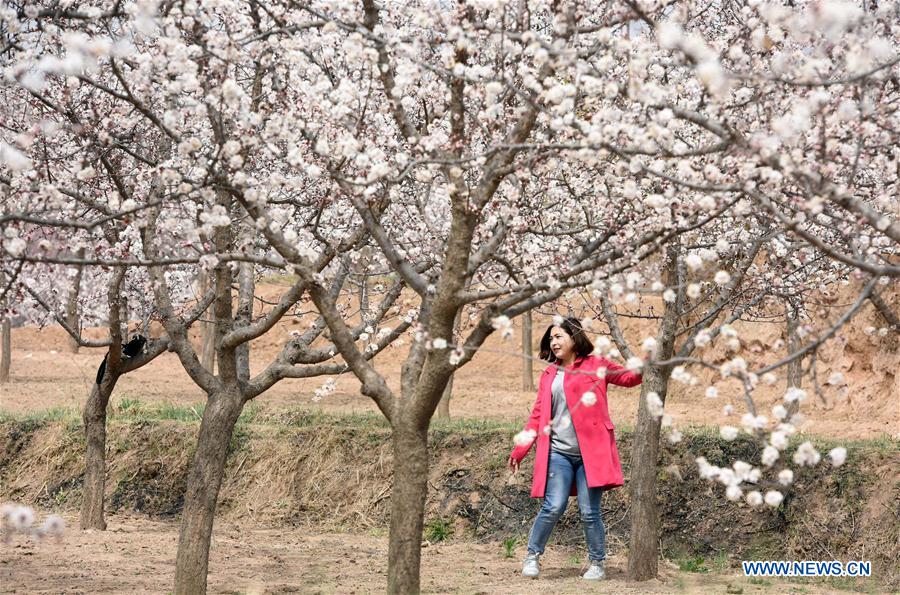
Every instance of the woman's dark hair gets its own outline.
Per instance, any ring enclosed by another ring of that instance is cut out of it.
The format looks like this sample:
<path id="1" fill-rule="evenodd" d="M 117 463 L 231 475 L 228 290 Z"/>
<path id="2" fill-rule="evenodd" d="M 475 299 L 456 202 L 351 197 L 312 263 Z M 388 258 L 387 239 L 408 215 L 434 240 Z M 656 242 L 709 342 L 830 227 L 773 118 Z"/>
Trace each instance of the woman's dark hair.
<path id="1" fill-rule="evenodd" d="M 579 320 L 572 317 L 567 317 L 562 319 L 561 324 L 552 324 L 548 327 L 541 340 L 539 358 L 555 364 L 558 360 L 550 348 L 552 327 L 558 326 L 574 339 L 574 351 L 577 357 L 587 357 L 593 352 L 594 348 L 592 343 L 585 333 Z"/>

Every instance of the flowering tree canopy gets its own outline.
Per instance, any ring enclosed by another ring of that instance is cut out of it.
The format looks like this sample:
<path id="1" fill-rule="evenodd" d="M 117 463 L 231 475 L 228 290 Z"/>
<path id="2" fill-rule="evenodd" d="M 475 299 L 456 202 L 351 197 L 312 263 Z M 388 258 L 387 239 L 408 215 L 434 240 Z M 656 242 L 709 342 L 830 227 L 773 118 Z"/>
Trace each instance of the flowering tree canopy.
<path id="1" fill-rule="evenodd" d="M 496 331 L 508 332 L 511 318 L 581 287 L 606 292 L 619 274 L 645 267 L 636 284 L 674 304 L 734 290 L 748 272 L 759 292 L 815 270 L 808 263 L 829 258 L 831 276 L 859 270 L 870 294 L 879 280 L 898 277 L 898 8 L 889 2 L 863 8 L 846 2 L 736 3 L 629 1 L 619 4 L 538 0 L 403 1 L 389 4 L 227 0 L 216 2 L 107 2 L 88 8 L 8 4 L 3 7 L 4 137 L 0 149 L 3 206 L 0 221 L 4 277 L 32 285 L 41 266 L 133 267 L 175 350 L 192 379 L 210 395 L 189 488 L 175 585 L 180 593 L 205 589 L 206 555 L 227 437 L 242 405 L 284 377 L 351 370 L 394 427 L 396 451 L 389 589 L 417 591 L 427 461 L 425 432 L 448 378 Z M 186 337 L 187 320 L 179 312 L 198 298 L 187 288 L 202 271 L 213 277 L 218 376 L 202 366 Z M 249 341 L 267 332 L 302 299 L 310 299 L 321 317 L 256 377 L 249 374 Z M 337 305 L 349 271 L 388 279 L 379 307 L 354 319 Z M 371 357 L 410 328 L 413 334 L 399 394 L 390 389 Z M 267 313 L 253 315 L 253 282 L 271 270 L 293 275 L 293 284 Z M 454 336 L 454 320 L 464 308 L 478 322 L 463 336 Z M 705 267 L 713 277 L 707 286 L 677 273 Z M 753 263 L 759 253 L 789 261 L 788 269 Z M 329 344 L 312 347 L 327 328 Z M 207 545 L 193 551 L 191 535 Z"/>

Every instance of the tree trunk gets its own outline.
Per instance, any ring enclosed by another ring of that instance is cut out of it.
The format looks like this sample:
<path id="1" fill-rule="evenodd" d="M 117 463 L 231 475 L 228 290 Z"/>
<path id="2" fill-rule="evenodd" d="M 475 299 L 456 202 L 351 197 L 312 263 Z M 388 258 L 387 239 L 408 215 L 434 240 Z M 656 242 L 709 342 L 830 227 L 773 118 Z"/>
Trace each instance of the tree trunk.
<path id="1" fill-rule="evenodd" d="M 81 529 L 89 529 L 106 530 L 104 511 L 105 487 L 106 422 L 108 401 L 118 377 L 107 368 L 104 379 L 100 385 L 94 383 L 83 412 L 83 418 L 85 437 L 85 468 L 80 523 Z"/>
<path id="2" fill-rule="evenodd" d="M 787 344 L 788 353 L 790 354 L 802 348 L 802 342 L 798 334 L 798 329 L 800 324 L 799 317 L 799 311 L 796 305 L 786 300 L 785 305 Z M 803 357 L 794 360 L 788 363 L 786 383 L 788 388 L 792 387 L 801 388 L 802 380 L 802 363 Z M 788 403 L 787 410 L 787 418 L 788 420 L 799 411 L 799 400 L 795 400 Z"/>
<path id="3" fill-rule="evenodd" d="M 448 380 L 437 407 L 436 414 L 437 419 L 444 420 L 449 420 L 451 416 L 450 413 L 450 402 L 452 395 L 454 373 L 451 373 Z M 463 311 L 461 307 L 455 316 L 453 326 L 453 336 L 447 340 L 452 345 L 456 344 L 461 327 L 461 319 Z"/>
<path id="4" fill-rule="evenodd" d="M 631 514 L 630 521 L 630 545 L 628 563 L 628 576 L 630 580 L 648 580 L 657 576 L 658 566 L 659 518 L 656 498 L 657 468 L 661 421 L 653 417 L 647 408 L 646 395 L 650 392 L 656 392 L 664 401 L 668 382 L 659 369 L 654 365 L 643 378 L 637 424 L 633 436 L 631 474 L 629 488 Z"/>
<path id="5" fill-rule="evenodd" d="M 359 294 L 360 314 L 361 320 L 364 324 L 368 324 L 369 320 L 370 308 L 369 297 L 368 278 L 364 273 L 360 275 L 359 286 Z"/>
<path id="6" fill-rule="evenodd" d="M 453 376 L 452 374 L 448 380 L 440 401 L 437 408 L 436 414 L 436 418 L 440 420 L 450 420 L 450 401 L 452 393 L 453 380 Z"/>
<path id="7" fill-rule="evenodd" d="M 66 305 L 65 314 L 66 324 L 80 336 L 81 330 L 79 322 L 78 301 L 80 295 L 81 283 L 83 272 L 83 265 L 77 265 L 72 287 L 71 286 Z M 78 353 L 79 349 L 79 344 L 77 340 L 70 336 L 67 342 L 67 348 L 70 353 Z M 83 247 L 78 249 L 75 256 L 79 260 L 84 258 L 85 250 Z"/>
<path id="8" fill-rule="evenodd" d="M 212 529 L 219 490 L 222 482 L 229 443 L 243 404 L 241 397 L 235 391 L 209 395 L 202 420 L 195 454 L 190 467 L 182 517 L 176 561 L 175 594 L 195 595 L 206 593 L 209 552 Z"/>
<path id="9" fill-rule="evenodd" d="M 216 330 L 214 309 L 210 308 L 206 315 L 206 320 L 201 323 L 202 348 L 201 351 L 201 363 L 203 367 L 213 374 L 215 373 L 215 342 Z"/>
<path id="10" fill-rule="evenodd" d="M 533 330 L 532 319 L 532 314 L 530 310 L 523 315 L 522 347 L 523 365 L 522 390 L 532 392 L 535 390 L 533 375 L 533 353 L 532 334 Z"/>
<path id="11" fill-rule="evenodd" d="M 648 580 L 657 577 L 659 550 L 659 514 L 656 497 L 658 460 L 661 419 L 650 413 L 646 396 L 654 391 L 664 404 L 672 368 L 670 364 L 665 366 L 653 365 L 645 366 L 639 405 L 638 420 L 633 437 L 633 441 L 629 490 L 630 500 L 630 534 L 628 566 L 628 579 L 638 581 Z M 677 238 L 666 247 L 666 259 L 664 271 L 664 282 L 667 287 L 679 287 L 674 302 L 666 302 L 657 337 L 657 349 L 654 359 L 658 361 L 670 360 L 673 356 L 677 323 L 684 306 L 684 285 L 679 265 L 680 243 Z"/>
<path id="12" fill-rule="evenodd" d="M 0 323 L 0 383 L 9 383 L 11 362 L 11 324 L 9 318 L 4 317 Z"/>
<path id="13" fill-rule="evenodd" d="M 391 513 L 389 547 L 388 594 L 416 594 L 420 592 L 420 558 L 424 516 L 427 493 L 428 461 L 427 428 L 419 429 L 404 427 L 402 423 L 393 433 L 394 476 L 391 495 Z"/>

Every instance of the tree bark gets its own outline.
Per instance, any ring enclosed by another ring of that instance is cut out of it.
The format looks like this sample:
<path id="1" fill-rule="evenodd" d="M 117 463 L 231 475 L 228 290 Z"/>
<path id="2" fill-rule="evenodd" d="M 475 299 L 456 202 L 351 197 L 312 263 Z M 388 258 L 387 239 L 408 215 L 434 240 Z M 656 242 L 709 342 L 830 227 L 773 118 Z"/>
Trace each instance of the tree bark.
<path id="1" fill-rule="evenodd" d="M 533 342 L 532 334 L 533 330 L 532 315 L 531 311 L 527 311 L 523 316 L 522 346 L 523 364 L 522 390 L 532 392 L 535 390 L 533 375 Z"/>
<path id="2" fill-rule="evenodd" d="M 436 412 L 436 418 L 440 420 L 450 420 L 450 400 L 452 395 L 453 379 L 453 375 L 451 375 L 444 390 Z"/>
<path id="3" fill-rule="evenodd" d="M 405 427 L 400 424 L 393 434 L 394 476 L 391 495 L 391 513 L 389 547 L 388 594 L 416 594 L 420 592 L 420 558 L 424 519 L 425 505 L 427 495 L 428 461 L 427 428 L 421 429 Z"/>
<path id="4" fill-rule="evenodd" d="M 788 355 L 802 348 L 802 342 L 798 334 L 798 329 L 800 324 L 799 317 L 799 311 L 796 305 L 789 300 L 785 300 L 786 330 Z M 792 387 L 801 388 L 802 382 L 802 363 L 803 357 L 794 360 L 788 363 L 786 383 L 788 388 Z M 788 403 L 787 410 L 787 418 L 788 420 L 798 412 L 799 408 L 799 400 L 795 400 Z"/>
<path id="5" fill-rule="evenodd" d="M 243 400 L 236 391 L 209 395 L 206 408 L 203 415 L 195 454 L 190 467 L 181 524 L 176 561 L 175 594 L 195 595 L 206 592 L 209 553 L 216 504 L 223 477 L 228 448 L 234 428 L 243 406 Z"/>
<path id="6" fill-rule="evenodd" d="M 444 420 L 450 420 L 450 402 L 452 395 L 454 374 L 451 373 L 443 392 L 437 408 L 436 415 L 437 419 Z M 451 345 L 455 345 L 461 326 L 462 309 L 460 309 L 455 316 L 453 326 L 453 336 L 448 341 Z"/>
<path id="7" fill-rule="evenodd" d="M 9 382 L 11 362 L 11 324 L 9 318 L 5 317 L 0 322 L 0 384 Z"/>
<path id="8" fill-rule="evenodd" d="M 659 452 L 660 420 L 653 417 L 647 408 L 646 395 L 651 392 L 656 392 L 664 401 L 668 382 L 668 378 L 654 365 L 643 378 L 637 425 L 633 437 L 631 474 L 629 488 L 631 514 L 630 521 L 630 544 L 628 562 L 628 576 L 630 580 L 642 581 L 656 577 L 658 572 L 658 561 L 659 517 L 656 496 L 657 472 L 657 464 Z"/>
<path id="9" fill-rule="evenodd" d="M 77 265 L 72 287 L 71 286 L 66 305 L 65 316 L 66 324 L 80 336 L 81 330 L 78 309 L 78 300 L 80 295 L 81 283 L 83 272 L 83 265 Z M 79 349 L 79 343 L 75 338 L 70 336 L 67 342 L 67 348 L 70 353 L 78 353 Z M 85 250 L 83 247 L 78 249 L 75 256 L 79 259 L 84 259 Z"/>
<path id="10" fill-rule="evenodd" d="M 370 313 L 368 278 L 365 274 L 361 274 L 359 282 L 359 295 L 360 313 L 361 319 L 364 324 L 368 324 Z"/>
<path id="11" fill-rule="evenodd" d="M 655 391 L 664 404 L 672 366 L 647 365 L 644 371 L 637 424 L 634 432 L 629 490 L 631 511 L 628 568 L 628 579 L 638 581 L 648 580 L 657 577 L 659 552 L 659 514 L 656 495 L 661 418 L 656 417 L 648 410 L 647 395 Z M 664 274 L 666 287 L 680 287 L 673 302 L 666 302 L 657 337 L 657 349 L 654 360 L 663 361 L 672 359 L 678 320 L 684 306 L 684 293 L 679 271 L 680 243 L 675 239 L 666 249 L 666 260 Z"/>
<path id="12" fill-rule="evenodd" d="M 210 307 L 206 315 L 206 319 L 201 324 L 202 347 L 201 348 L 201 363 L 204 368 L 208 370 L 211 374 L 215 374 L 215 343 L 216 329 L 214 308 Z"/>
<path id="13" fill-rule="evenodd" d="M 89 529 L 106 530 L 104 510 L 106 466 L 105 462 L 106 446 L 106 424 L 108 400 L 119 377 L 108 368 L 101 384 L 94 383 L 83 412 L 83 418 L 85 437 L 85 467 L 80 522 L 80 529 Z"/>
<path id="14" fill-rule="evenodd" d="M 201 365 L 212 374 L 214 373 L 215 361 L 215 320 L 214 307 L 210 306 L 204 315 L 199 325 L 201 341 L 199 353 Z M 204 271 L 199 274 L 198 280 L 199 294 L 204 295 L 209 289 L 213 282 L 209 273 Z"/>

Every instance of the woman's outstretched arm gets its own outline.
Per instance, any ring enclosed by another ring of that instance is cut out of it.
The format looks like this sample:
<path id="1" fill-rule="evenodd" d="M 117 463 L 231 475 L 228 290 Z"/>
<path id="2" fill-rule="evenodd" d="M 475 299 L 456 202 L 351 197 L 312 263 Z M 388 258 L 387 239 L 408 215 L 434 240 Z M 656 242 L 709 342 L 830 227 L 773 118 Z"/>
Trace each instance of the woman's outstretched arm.
<path id="1" fill-rule="evenodd" d="M 606 368 L 606 373 L 605 377 L 608 383 L 626 387 L 632 387 L 641 384 L 642 380 L 642 376 L 640 372 L 636 372 L 630 371 L 621 365 L 602 358 L 600 358 L 601 366 Z"/>

